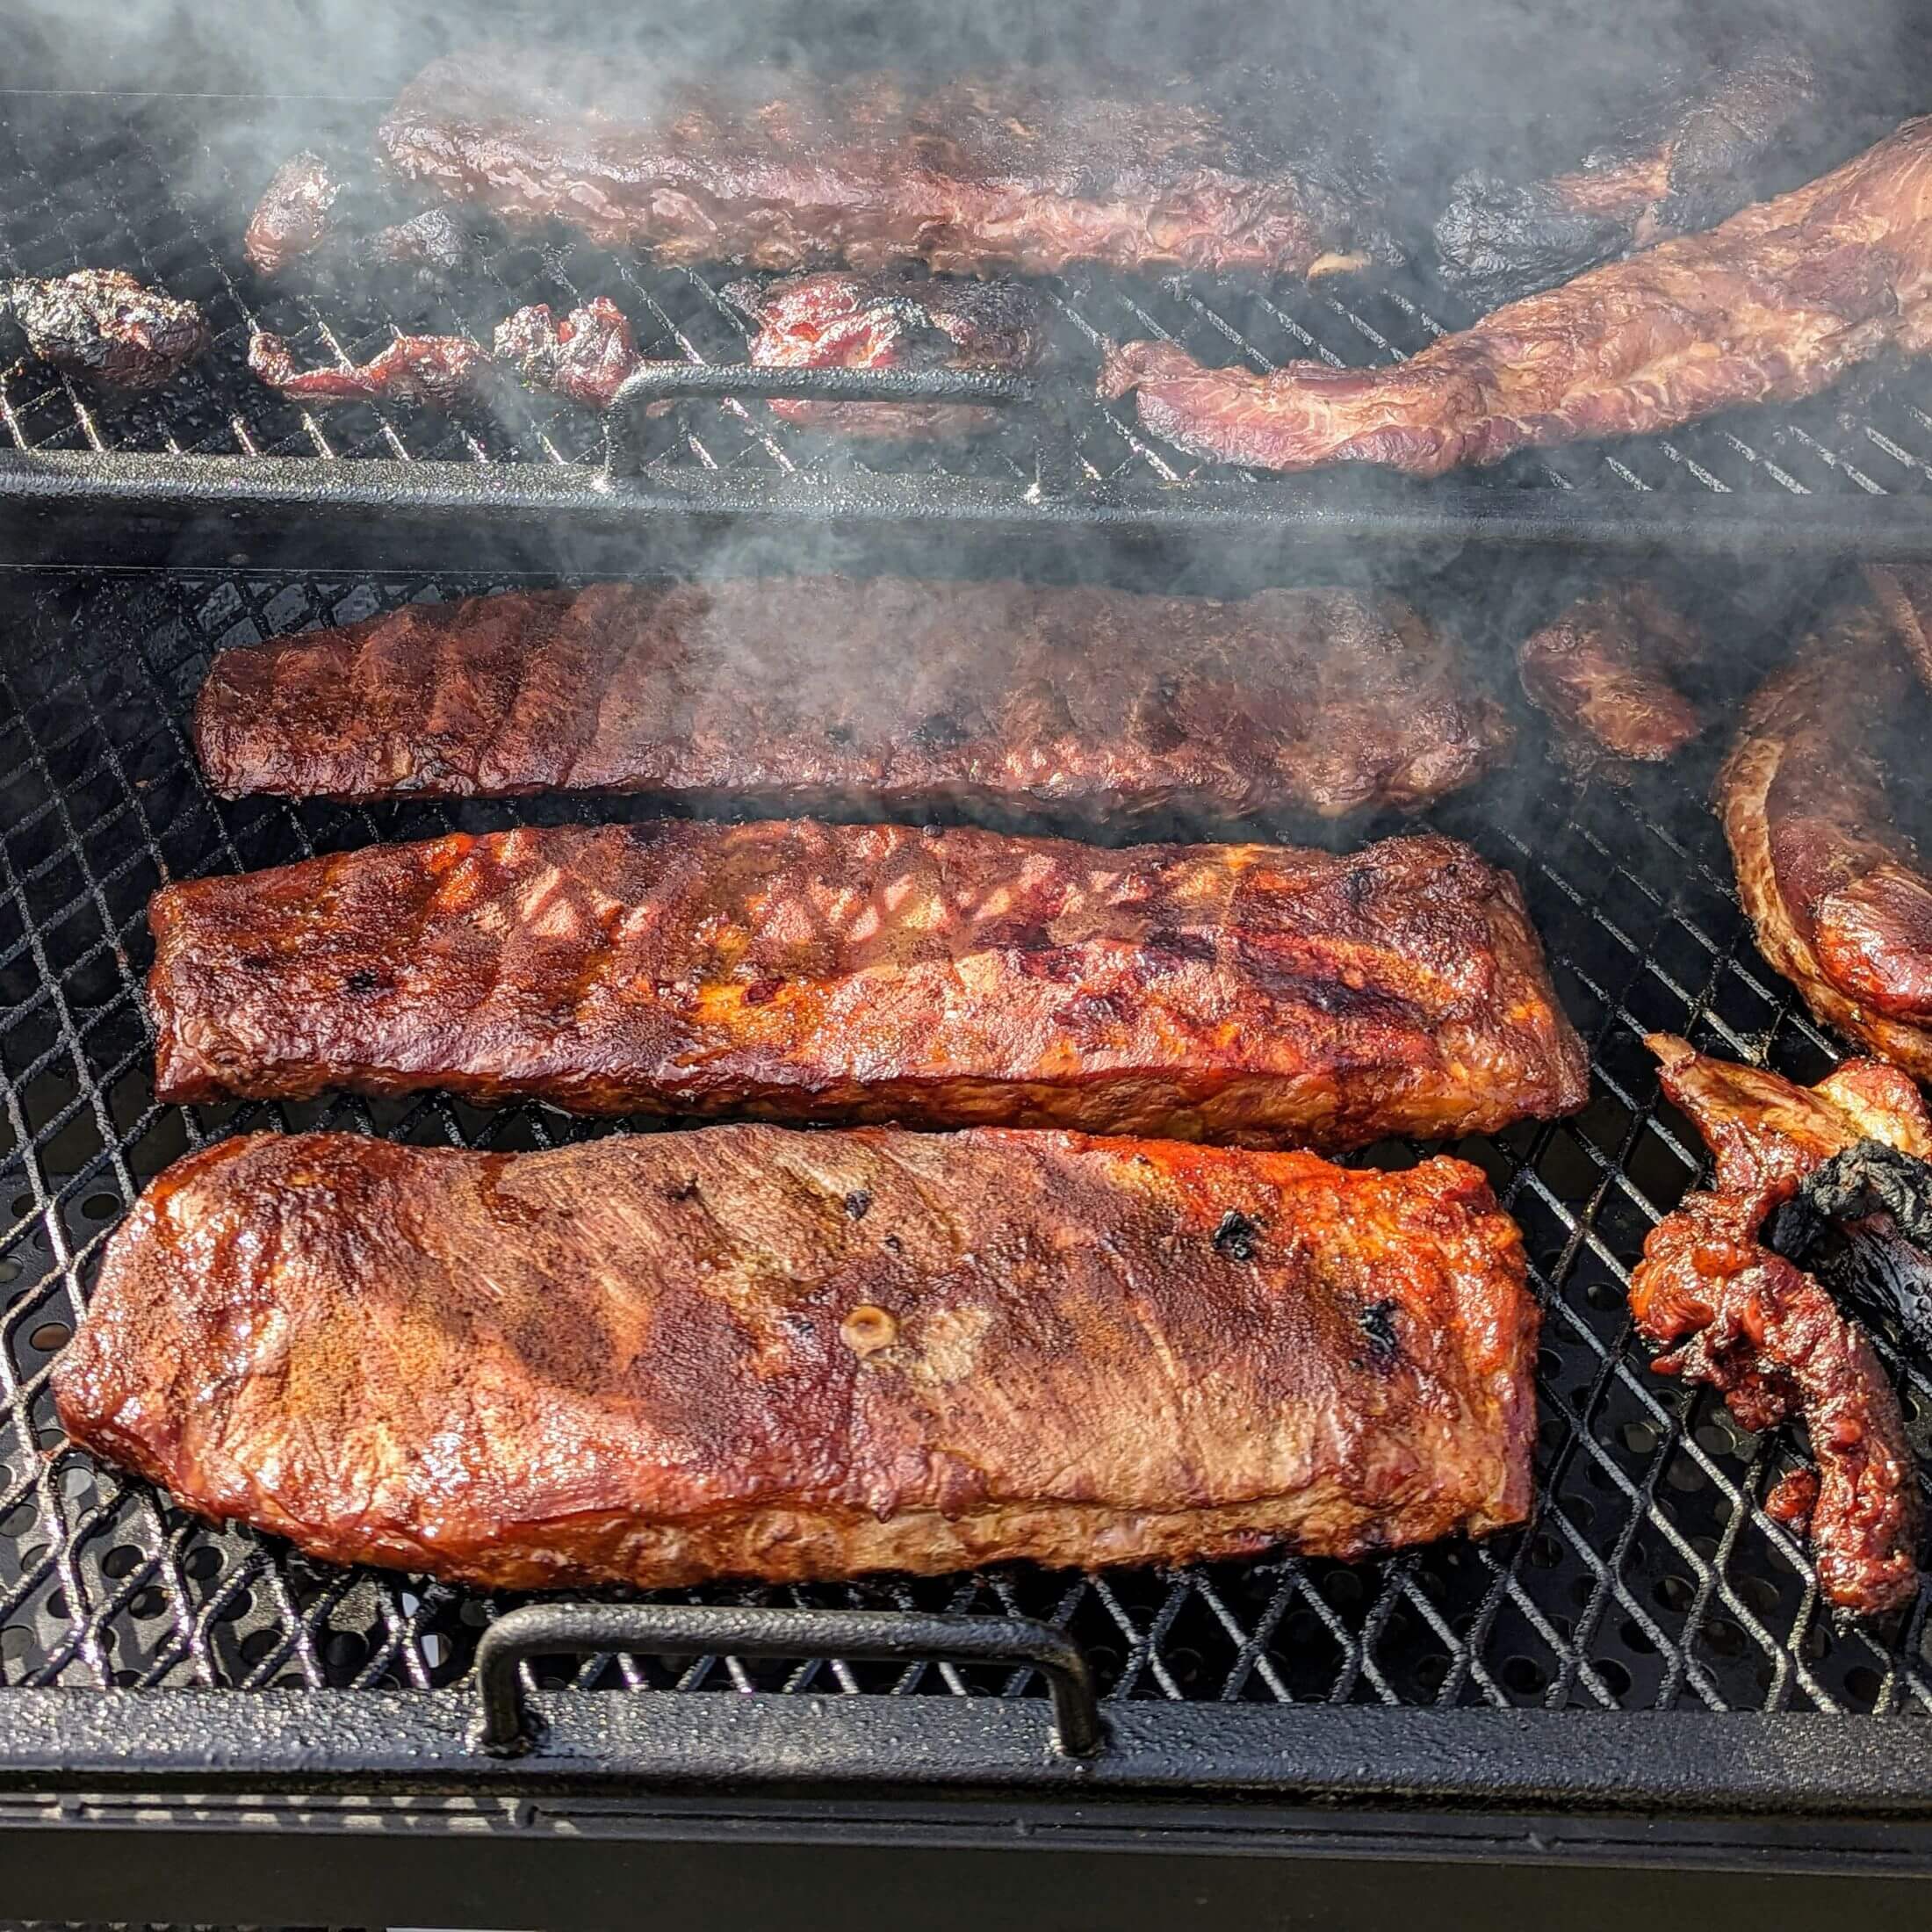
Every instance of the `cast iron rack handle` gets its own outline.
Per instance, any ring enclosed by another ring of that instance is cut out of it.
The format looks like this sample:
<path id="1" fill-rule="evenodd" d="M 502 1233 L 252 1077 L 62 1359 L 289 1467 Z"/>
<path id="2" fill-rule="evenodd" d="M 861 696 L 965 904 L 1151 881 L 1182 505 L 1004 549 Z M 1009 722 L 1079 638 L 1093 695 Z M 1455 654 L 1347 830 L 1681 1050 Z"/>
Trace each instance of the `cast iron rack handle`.
<path id="1" fill-rule="evenodd" d="M 645 363 L 619 386 L 606 414 L 606 477 L 636 477 L 683 433 L 682 409 L 649 415 L 652 404 L 710 400 L 948 403 L 1029 407 L 1038 411 L 1045 422 L 1037 462 L 1039 489 L 1056 494 L 1071 490 L 1074 472 L 1073 419 L 1066 378 L 955 370 L 769 369 L 744 364 L 716 365 L 666 361 Z"/>
<path id="2" fill-rule="evenodd" d="M 475 1664 L 481 1710 L 475 1742 L 492 1756 L 519 1756 L 535 1748 L 537 1727 L 523 1698 L 517 1666 L 529 1656 L 561 1653 L 804 1659 L 998 1663 L 1037 1668 L 1048 1680 L 1053 1714 L 1051 1741 L 1059 1755 L 1092 1757 L 1102 1748 L 1104 1734 L 1092 1676 L 1084 1652 L 1066 1633 L 1035 1619 L 895 1611 L 654 1604 L 534 1604 L 513 1610 L 487 1628 L 479 1643 Z"/>

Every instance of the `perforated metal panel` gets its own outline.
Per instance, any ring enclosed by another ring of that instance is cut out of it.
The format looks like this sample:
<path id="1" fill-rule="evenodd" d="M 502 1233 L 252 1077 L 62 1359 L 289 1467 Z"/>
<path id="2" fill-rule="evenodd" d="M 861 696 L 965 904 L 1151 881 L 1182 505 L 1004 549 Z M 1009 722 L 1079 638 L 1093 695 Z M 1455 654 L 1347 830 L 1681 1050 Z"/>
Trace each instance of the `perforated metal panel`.
<path id="1" fill-rule="evenodd" d="M 714 1600 L 907 1605 L 1039 1615 L 1077 1635 L 1114 1698 L 1700 1708 L 1932 1709 L 1923 1604 L 1892 1632 L 1835 1631 L 1819 1601 L 1803 1544 L 1759 1506 L 1794 1441 L 1741 1436 L 1714 1402 L 1653 1376 L 1631 1337 L 1623 1284 L 1646 1231 L 1697 1174 L 1702 1150 L 1656 1095 L 1641 1033 L 1654 1027 L 1814 1079 L 1832 1051 L 1756 955 L 1741 920 L 1706 792 L 1711 752 L 1636 785 L 1571 784 L 1530 732 L 1513 774 L 1434 815 L 1522 877 L 1566 1005 L 1592 1049 L 1592 1099 L 1574 1121 L 1465 1143 L 1525 1228 L 1546 1316 L 1540 1364 L 1538 1513 L 1523 1533 L 1352 1565 L 1283 1560 L 1086 1577 L 1014 1571 L 910 1585 L 708 1594 Z M 328 1125 L 438 1143 L 524 1149 L 603 1129 L 526 1107 L 490 1114 L 439 1099 L 182 1108 L 155 1105 L 139 982 L 149 958 L 144 906 L 162 881 L 271 863 L 386 838 L 512 823 L 512 807 L 406 805 L 369 811 L 212 797 L 185 739 L 188 707 L 214 648 L 487 586 L 457 575 L 382 580 L 40 576 L 0 583 L 0 1678 L 9 1683 L 264 1686 L 443 1684 L 461 1679 L 494 1601 L 441 1585 L 308 1563 L 270 1539 L 191 1522 L 156 1493 L 63 1447 L 46 1386 L 48 1364 L 69 1334 L 107 1236 L 145 1182 L 186 1149 L 240 1128 Z M 545 1671 L 543 1681 L 602 1686 L 1017 1693 L 1039 1688 L 1006 1674 L 869 1665 L 747 1666 L 723 1657 L 691 1664 L 609 1659 Z M 1932 1420 L 1925 1365 L 1893 1363 L 1921 1444 Z M 1400 1164 L 1416 1150 L 1391 1145 L 1366 1157 Z M 592 809 L 549 800 L 546 817 Z"/>

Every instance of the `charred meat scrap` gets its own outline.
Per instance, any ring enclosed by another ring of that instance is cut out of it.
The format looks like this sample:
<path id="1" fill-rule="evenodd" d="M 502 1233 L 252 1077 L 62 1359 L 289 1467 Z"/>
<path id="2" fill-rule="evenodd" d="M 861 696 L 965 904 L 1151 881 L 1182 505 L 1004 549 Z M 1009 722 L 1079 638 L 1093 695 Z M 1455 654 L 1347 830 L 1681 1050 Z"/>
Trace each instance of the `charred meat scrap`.
<path id="1" fill-rule="evenodd" d="M 163 385 L 207 347 L 211 335 L 198 306 L 150 288 L 124 270 L 81 270 L 54 279 L 17 278 L 8 287 L 7 301 L 33 356 L 72 376 L 86 378 L 109 388 L 141 392 Z"/>
<path id="2" fill-rule="evenodd" d="M 1023 374 L 1038 366 L 1047 350 L 1045 305 L 1034 291 L 1020 284 L 822 271 L 763 285 L 744 280 L 726 287 L 723 295 L 758 326 L 747 354 L 754 367 L 962 370 Z M 992 427 L 1003 413 L 996 407 L 955 404 L 837 403 L 781 400 L 768 406 L 782 421 L 850 435 L 898 437 L 968 434 Z"/>
<path id="3" fill-rule="evenodd" d="M 1604 761 L 1653 762 L 1669 759 L 1700 732 L 1698 710 L 1676 681 L 1678 674 L 1705 656 L 1705 637 L 1652 585 L 1638 579 L 1607 582 L 1577 598 L 1555 618 L 1521 641 L 1516 656 L 1524 691 L 1553 722 L 1560 756 L 1581 770 Z"/>
<path id="4" fill-rule="evenodd" d="M 1313 1156 L 984 1128 L 948 1135 L 731 1125 L 503 1155 L 412 1146 L 352 1134 L 243 1135 L 187 1157 L 157 1179 L 113 1236 L 83 1326 L 53 1372 L 59 1413 L 73 1440 L 162 1484 L 196 1514 L 253 1525 L 328 1561 L 379 1563 L 504 1590 L 614 1583 L 662 1589 L 729 1576 L 789 1582 L 892 1571 L 938 1575 L 1021 1558 L 1056 1567 L 1187 1562 L 1280 1546 L 1336 1559 L 1520 1523 L 1531 1506 L 1538 1315 L 1519 1234 L 1474 1166 L 1438 1156 L 1401 1173 L 1343 1170 Z M 1230 1220 L 1261 1230 L 1244 1252 L 1217 1236 Z"/>
<path id="5" fill-rule="evenodd" d="M 1241 68 L 1157 80 L 1093 69 L 970 73 L 933 85 L 878 71 L 830 81 L 754 68 L 687 79 L 654 62 L 487 45 L 435 61 L 406 88 L 377 135 L 387 167 L 418 191 L 487 207 L 515 230 L 561 220 L 603 248 L 646 249 L 672 263 L 725 263 L 782 272 L 841 264 L 869 272 L 913 261 L 946 273 L 1046 275 L 1084 263 L 1129 270 L 1187 270 L 1320 276 L 1393 258 L 1383 220 L 1387 178 L 1379 157 L 1321 86 L 1305 76 Z"/>
<path id="6" fill-rule="evenodd" d="M 1751 699 L 1717 784 L 1716 804 L 1734 862 L 1739 895 L 1765 958 L 1796 985 L 1820 1021 L 1922 1078 L 1932 1078 L 1932 875 L 1899 818 L 1914 760 L 1922 754 L 1927 707 L 1896 616 L 1932 609 L 1932 583 L 1922 571 L 1904 567 L 1870 573 L 1874 596 L 1856 598 L 1832 614 Z"/>
<path id="7" fill-rule="evenodd" d="M 786 1121 L 1045 1125 L 1270 1145 L 1359 1146 L 1390 1133 L 1445 1137 L 1575 1111 L 1586 1096 L 1586 1056 L 1559 1004 L 1517 882 L 1453 839 L 1394 838 L 1344 855 L 1273 845 L 1149 845 L 1116 849 L 973 829 L 785 821 L 735 825 L 678 819 L 633 825 L 562 825 L 365 848 L 264 871 L 169 885 L 150 904 L 157 1095 L 169 1100 L 445 1090 L 488 1105 L 532 1097 L 583 1114 L 748 1114 Z"/>
<path id="8" fill-rule="evenodd" d="M 278 336 L 262 331 L 251 340 L 249 355 L 250 371 L 288 400 L 311 407 L 352 402 L 390 401 L 421 405 L 446 411 L 486 404 L 492 399 L 495 365 L 487 351 L 467 338 L 453 336 L 399 336 L 371 362 L 357 366 L 298 370 L 288 344 Z"/>
<path id="9" fill-rule="evenodd" d="M 304 150 L 283 164 L 271 179 L 248 226 L 243 244 L 245 257 L 264 277 L 280 277 L 299 265 L 309 274 L 331 284 L 354 283 L 360 278 L 380 270 L 414 270 L 430 281 L 457 279 L 478 266 L 480 241 L 472 227 L 445 207 L 431 209 L 391 221 L 361 171 L 341 158 Z"/>
<path id="10" fill-rule="evenodd" d="M 1135 391 L 1143 426 L 1195 456 L 1282 472 L 1339 462 L 1373 462 L 1423 477 L 1501 460 L 1522 449 L 1661 430 L 1734 407 L 1806 398 L 1880 356 L 1919 356 L 1932 341 L 1932 116 L 1909 121 L 1853 161 L 1793 191 L 1748 207 L 1711 231 L 1677 238 L 1510 305 L 1399 364 L 1362 371 L 1297 360 L 1271 372 L 1205 366 L 1171 341 L 1138 341 L 1107 352 L 1101 389 L 1110 398 Z"/>
<path id="11" fill-rule="evenodd" d="M 1647 1042 L 1662 1063 L 1663 1092 L 1692 1119 L 1718 1159 L 1715 1188 L 1690 1195 L 1651 1231 L 1630 1287 L 1632 1310 L 1643 1337 L 1659 1351 L 1656 1370 L 1713 1387 L 1744 1427 L 1759 1431 L 1794 1417 L 1805 1421 L 1818 1471 L 1815 1499 L 1806 1496 L 1820 1586 L 1829 1603 L 1855 1616 L 1893 1611 L 1915 1597 L 1921 1519 L 1916 1466 L 1896 1395 L 1862 1329 L 1841 1312 L 1825 1285 L 1770 1246 L 1765 1225 L 1827 1162 L 1871 1140 L 1921 1162 L 1932 1153 L 1932 1125 L 1914 1083 L 1897 1069 L 1874 1061 L 1849 1061 L 1810 1090 L 1761 1069 L 1704 1057 L 1683 1040 L 1656 1034 Z M 1779 1498 L 1784 1514 L 1802 1513 L 1798 1497 Z"/>
<path id="12" fill-rule="evenodd" d="M 1511 180 L 1488 169 L 1458 177 L 1433 230 L 1438 278 L 1481 311 L 1561 283 L 1592 267 L 1680 234 L 1709 228 L 1754 198 L 1762 180 L 1820 101 L 1817 68 L 1805 49 L 1774 42 L 1705 73 L 1665 76 L 1621 126 L 1584 155 L 1575 167 L 1540 180 Z"/>
<path id="13" fill-rule="evenodd" d="M 1107 586 L 823 575 L 509 592 L 436 605 L 412 604 L 357 623 L 219 652 L 197 702 L 194 738 L 205 772 L 219 791 L 338 797 L 513 796 L 552 789 L 657 793 L 692 806 L 754 797 L 790 811 L 925 813 L 944 804 L 1063 818 L 1071 828 L 1182 810 L 1228 818 L 1294 812 L 1327 820 L 1372 809 L 1413 810 L 1476 781 L 1501 760 L 1510 740 L 1502 710 L 1473 680 L 1457 644 L 1398 599 L 1325 587 L 1267 588 L 1243 599 L 1166 597 Z"/>
<path id="14" fill-rule="evenodd" d="M 537 304 L 520 309 L 496 328 L 493 347 L 497 362 L 514 371 L 526 387 L 600 413 L 609 408 L 622 383 L 641 365 L 631 325 L 614 302 L 601 296 L 558 321 L 548 305 Z"/>

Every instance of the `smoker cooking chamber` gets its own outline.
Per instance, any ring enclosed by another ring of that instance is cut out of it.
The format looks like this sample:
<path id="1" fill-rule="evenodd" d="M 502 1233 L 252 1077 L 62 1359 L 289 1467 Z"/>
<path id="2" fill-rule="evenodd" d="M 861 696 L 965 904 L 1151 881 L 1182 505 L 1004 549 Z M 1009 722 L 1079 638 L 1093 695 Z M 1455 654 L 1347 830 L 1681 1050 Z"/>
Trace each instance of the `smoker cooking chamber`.
<path id="1" fill-rule="evenodd" d="M 1932 371 L 1652 438 L 1552 452 L 1433 486 L 1359 475 L 1281 482 L 1195 463 L 1139 432 L 1131 407 L 1070 398 L 1071 473 L 1054 479 L 1049 426 L 1029 410 L 980 444 L 883 451 L 785 427 L 755 401 L 695 404 L 642 479 L 606 489 L 598 420 L 532 400 L 513 422 L 364 406 L 306 415 L 254 381 L 244 359 L 254 328 L 287 335 L 305 365 L 373 354 L 400 328 L 488 334 L 516 306 L 614 296 L 648 354 L 715 366 L 740 357 L 746 330 L 717 292 L 731 273 L 660 269 L 559 236 L 496 243 L 473 288 L 415 304 L 268 289 L 239 259 L 261 154 L 367 129 L 377 102 L 229 101 L 214 115 L 162 95 L 0 98 L 0 276 L 121 264 L 204 306 L 214 349 L 158 394 L 111 403 L 31 362 L 0 374 L 0 554 L 282 566 L 117 576 L 47 569 L 0 579 L 10 636 L 0 678 L 0 1781 L 35 1789 L 144 1775 L 165 1791 L 239 1779 L 522 1791 L 553 1780 L 799 1779 L 1001 1786 L 1081 1776 L 1049 1758 L 1042 1676 L 1016 1664 L 605 1653 L 542 1657 L 519 1673 L 550 1728 L 534 1759 L 489 1760 L 470 1731 L 480 1634 L 519 1600 L 310 1562 L 270 1538 L 194 1523 L 155 1491 L 63 1448 L 46 1384 L 115 1224 L 167 1161 L 220 1134 L 331 1126 L 440 1143 L 516 1150 L 613 1130 L 525 1106 L 489 1113 L 446 1100 L 158 1107 L 141 998 L 147 899 L 161 883 L 388 840 L 545 819 L 646 815 L 649 801 L 340 807 L 212 797 L 188 746 L 188 709 L 214 649 L 519 580 L 458 568 L 514 550 L 533 517 L 566 563 L 652 567 L 796 557 L 808 523 L 817 560 L 938 569 L 1012 567 L 1011 537 L 1039 537 L 1027 567 L 1173 577 L 1145 537 L 1178 538 L 1198 590 L 1295 573 L 1284 546 L 1328 537 L 1351 573 L 1390 574 L 1424 609 L 1489 613 L 1471 645 L 1493 655 L 1555 584 L 1448 562 L 1466 545 L 1711 548 L 1745 562 L 1677 585 L 1731 644 L 1714 680 L 1732 702 L 1825 590 L 1821 570 L 1763 565 L 1829 551 L 1932 554 Z M 1647 1230 L 1704 1169 L 1700 1142 L 1657 1097 L 1642 1032 L 1659 1027 L 1811 1081 L 1839 1051 L 1755 952 L 1706 794 L 1723 734 L 1627 789 L 1566 778 L 1525 709 L 1513 768 L 1428 816 L 1521 877 L 1563 1002 L 1591 1049 L 1592 1100 L 1575 1119 L 1462 1144 L 1525 1228 L 1544 1315 L 1535 1518 L 1521 1533 L 1350 1565 L 1280 1559 L 1081 1577 L 1013 1569 L 968 1579 L 670 1593 L 724 1612 L 808 1606 L 1041 1618 L 1086 1654 L 1111 1733 L 1099 1781 L 1485 1802 L 1547 1791 L 1590 1802 L 1902 1811 L 1932 1790 L 1932 1654 L 1925 1598 L 1887 1627 L 1835 1627 L 1819 1597 L 1806 1546 L 1761 1507 L 1795 1440 L 1743 1436 L 1715 1398 L 1654 1376 L 1630 1331 L 1624 1283 Z M 1468 319 L 1418 275 L 1372 289 L 1087 276 L 1049 283 L 1057 351 L 1084 375 L 1099 338 L 1169 334 L 1214 360 L 1382 362 Z M 1932 1374 L 1881 1345 L 1921 1453 L 1932 1442 Z M 399 504 L 423 523 L 411 569 L 388 568 Z M 1561 1711 L 1576 1730 L 1517 1732 L 1509 1713 Z M 1814 1712 L 1856 1720 L 1828 1747 L 1804 1723 Z M 1180 820 L 1143 836 L 1214 835 L 1229 827 Z"/>

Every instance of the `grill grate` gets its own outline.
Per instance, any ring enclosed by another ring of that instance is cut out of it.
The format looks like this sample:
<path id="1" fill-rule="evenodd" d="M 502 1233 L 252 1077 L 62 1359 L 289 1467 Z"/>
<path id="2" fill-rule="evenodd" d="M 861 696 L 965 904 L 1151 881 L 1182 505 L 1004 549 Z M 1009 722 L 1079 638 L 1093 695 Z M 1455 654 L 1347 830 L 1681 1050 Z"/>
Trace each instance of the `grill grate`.
<path id="1" fill-rule="evenodd" d="M 1751 948 L 1705 796 L 1711 756 L 1627 791 L 1564 779 L 1531 742 L 1524 749 L 1508 823 L 1482 794 L 1436 817 L 1522 876 L 1566 1005 L 1592 1047 L 1592 1100 L 1575 1120 L 1466 1144 L 1524 1226 L 1547 1315 L 1539 1370 L 1539 1513 L 1525 1532 L 1478 1546 L 1449 1544 L 1358 1566 L 1280 1560 L 1084 1578 L 1022 1571 L 912 1584 L 681 1594 L 700 1600 L 914 1607 L 1042 1616 L 1079 1639 L 1114 1698 L 1715 1709 L 1932 1710 L 1923 1601 L 1891 1635 L 1833 1628 L 1800 1543 L 1762 1511 L 1763 1494 L 1793 1454 L 1787 1437 L 1744 1438 L 1712 1399 L 1649 1375 L 1629 1333 L 1624 1278 L 1648 1227 L 1696 1176 L 1698 1144 L 1656 1096 L 1640 1033 L 1659 1026 L 1815 1079 L 1832 1051 Z M 372 811 L 213 798 L 198 776 L 185 737 L 188 706 L 214 648 L 489 586 L 472 577 L 303 578 L 47 574 L 18 580 L 0 700 L 0 1681 L 24 1684 L 429 1687 L 460 1681 L 495 1601 L 439 1584 L 314 1565 L 249 1532 L 206 1527 L 61 1445 L 46 1380 L 125 1206 L 169 1159 L 216 1135 L 257 1127 L 338 1126 L 427 1142 L 515 1149 L 605 1130 L 523 1107 L 489 1114 L 438 1099 L 164 1109 L 153 1102 L 139 983 L 149 956 L 143 908 L 162 880 L 276 862 L 365 841 L 510 823 L 507 809 L 411 804 Z M 998 1669 L 602 1659 L 541 1667 L 539 1683 L 606 1687 L 1014 1693 L 1039 1687 Z M 1932 1431 L 1932 1382 L 1922 1363 L 1897 1363 L 1914 1438 Z"/>
<path id="2" fill-rule="evenodd" d="M 157 395 L 110 400 L 30 362 L 0 376 L 0 429 L 18 449 L 588 465 L 602 458 L 602 428 L 589 415 L 532 400 L 513 420 L 453 422 L 422 411 L 360 406 L 310 415 L 280 400 L 249 375 L 245 350 L 256 327 L 288 335 L 303 364 L 366 358 L 401 328 L 488 335 L 514 306 L 542 299 L 559 308 L 608 293 L 630 314 L 645 355 L 703 363 L 742 361 L 746 326 L 718 294 L 729 274 L 652 267 L 556 235 L 537 242 L 497 240 L 477 287 L 405 306 L 363 297 L 335 301 L 262 283 L 241 259 L 239 242 L 251 205 L 275 162 L 301 146 L 342 137 L 364 148 L 378 104 L 25 94 L 0 98 L 0 174 L 11 185 L 0 219 L 0 273 L 61 274 L 78 265 L 124 266 L 203 305 L 216 338 L 211 353 Z M 1671 435 L 1516 458 L 1489 477 L 1498 487 L 1859 495 L 1921 493 L 1932 483 L 1932 378 L 1921 369 L 1866 395 L 1856 380 L 1796 410 L 1742 412 Z M 1067 368 L 1091 369 L 1101 337 L 1172 336 L 1207 358 L 1269 368 L 1297 357 L 1368 366 L 1411 354 L 1468 318 L 1412 275 L 1378 290 L 1316 292 L 1286 279 L 1269 287 L 1202 276 L 1142 280 L 1074 276 L 1049 282 L 1057 356 Z M 669 457 L 670 470 L 831 478 L 871 470 L 1030 479 L 1034 456 L 1022 425 L 966 449 L 867 450 L 777 422 L 761 405 L 726 402 L 694 410 L 687 443 Z M 1198 463 L 1140 434 L 1131 407 L 1091 402 L 1076 422 L 1078 479 L 1134 497 L 1210 494 L 1245 472 Z"/>

